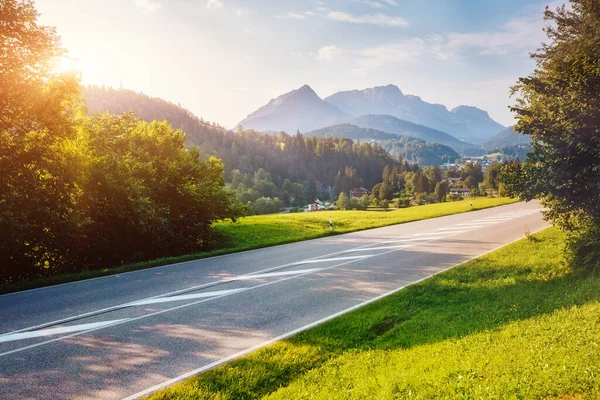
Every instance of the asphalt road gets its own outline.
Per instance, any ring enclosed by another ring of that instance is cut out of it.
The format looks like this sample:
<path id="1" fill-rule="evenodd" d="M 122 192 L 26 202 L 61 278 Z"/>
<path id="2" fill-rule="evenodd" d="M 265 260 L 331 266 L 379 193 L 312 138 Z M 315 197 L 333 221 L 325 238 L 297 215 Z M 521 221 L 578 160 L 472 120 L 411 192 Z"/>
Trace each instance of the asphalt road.
<path id="1" fill-rule="evenodd" d="M 0 396 L 4 399 L 64 399 L 68 398 L 113 399 L 139 395 L 148 390 L 219 364 L 272 341 L 318 323 L 523 237 L 526 228 L 533 232 L 548 226 L 541 217 L 539 204 L 534 202 L 515 204 L 484 210 L 206 259 L 0 296 Z"/>

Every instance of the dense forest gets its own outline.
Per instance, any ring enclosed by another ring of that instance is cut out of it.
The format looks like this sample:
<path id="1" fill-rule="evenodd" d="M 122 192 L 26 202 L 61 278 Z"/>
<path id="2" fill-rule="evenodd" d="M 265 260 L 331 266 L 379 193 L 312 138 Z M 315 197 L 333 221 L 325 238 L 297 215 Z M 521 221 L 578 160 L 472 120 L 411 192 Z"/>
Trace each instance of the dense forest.
<path id="1" fill-rule="evenodd" d="M 321 137 L 342 137 L 376 143 L 383 147 L 395 159 L 408 161 L 422 165 L 440 165 L 446 162 L 453 162 L 461 156 L 450 147 L 436 142 L 431 142 L 412 136 L 384 132 L 376 129 L 359 127 L 351 124 L 345 123 L 324 128 L 307 133 L 307 135 Z"/>

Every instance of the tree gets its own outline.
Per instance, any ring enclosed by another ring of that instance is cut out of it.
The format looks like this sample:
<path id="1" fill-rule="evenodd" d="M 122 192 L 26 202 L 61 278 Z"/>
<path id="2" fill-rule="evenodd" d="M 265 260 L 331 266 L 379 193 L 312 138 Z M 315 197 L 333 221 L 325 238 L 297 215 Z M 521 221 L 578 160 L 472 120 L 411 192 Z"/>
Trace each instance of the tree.
<path id="1" fill-rule="evenodd" d="M 487 169 L 484 178 L 484 183 L 486 184 L 487 188 L 495 191 L 499 191 L 499 180 L 502 167 L 501 163 L 492 163 Z"/>
<path id="2" fill-rule="evenodd" d="M 437 183 L 434 192 L 435 197 L 437 198 L 438 202 L 444 202 L 446 201 L 446 197 L 449 191 L 449 185 L 448 181 L 442 181 Z"/>
<path id="3" fill-rule="evenodd" d="M 77 116 L 78 108 L 74 106 L 66 108 L 78 94 L 78 78 L 72 74 L 54 74 L 51 67 L 58 57 L 65 54 L 55 30 L 38 24 L 38 14 L 30 0 L 2 0 L 0 4 L 0 229 L 0 263 L 6 267 L 0 272 L 0 278 L 8 274 L 16 279 L 49 274 L 58 266 L 64 264 L 67 251 L 64 246 L 70 242 L 69 216 L 73 206 L 75 173 L 73 169 L 77 155 L 67 143 L 74 138 L 73 119 Z"/>
<path id="4" fill-rule="evenodd" d="M 348 210 L 350 207 L 350 200 L 348 196 L 343 191 L 339 196 L 336 205 L 338 209 L 343 210 Z"/>
<path id="5" fill-rule="evenodd" d="M 568 233 L 568 245 L 573 265 L 590 270 L 600 270 L 600 58 L 600 3 L 596 0 L 571 0 L 570 7 L 561 6 L 554 11 L 546 7 L 544 18 L 552 23 L 545 29 L 550 43 L 543 44 L 532 56 L 538 67 L 527 77 L 521 78 L 511 91 L 519 96 L 512 110 L 516 112 L 518 121 L 514 130 L 532 136 L 532 149 L 519 172 L 516 187 L 524 199 L 539 199 L 546 208 L 545 217 Z"/>

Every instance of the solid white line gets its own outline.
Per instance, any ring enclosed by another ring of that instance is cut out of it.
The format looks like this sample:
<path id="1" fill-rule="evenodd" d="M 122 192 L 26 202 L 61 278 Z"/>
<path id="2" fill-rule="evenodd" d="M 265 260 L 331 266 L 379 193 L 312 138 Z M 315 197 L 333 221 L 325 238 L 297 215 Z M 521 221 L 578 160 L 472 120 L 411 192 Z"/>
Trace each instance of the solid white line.
<path id="1" fill-rule="evenodd" d="M 155 299 L 149 299 L 133 302 L 128 305 L 134 306 L 154 304 L 176 301 L 188 300 L 192 299 L 219 296 L 236 292 L 242 289 L 231 289 L 229 290 L 225 290 L 210 292 L 192 294 L 176 296 L 153 298 Z"/>
<path id="2" fill-rule="evenodd" d="M 20 340 L 54 335 L 75 332 L 98 328 L 122 322 L 129 319 L 118 319 L 120 320 L 115 320 L 92 323 L 69 326 L 49 329 L 36 331 L 13 334 L 7 335 L 0 337 L 0 343 Z"/>
<path id="3" fill-rule="evenodd" d="M 165 388 L 185 379 L 211 369 L 250 353 L 261 348 L 287 338 L 301 332 L 314 327 L 369 304 L 395 293 L 409 286 L 414 285 L 441 273 L 457 267 L 477 258 L 481 257 L 523 239 L 522 237 L 502 245 L 455 265 L 441 270 L 426 277 L 422 278 L 410 283 L 353 306 L 311 323 L 278 336 L 274 338 L 218 360 L 204 366 L 188 372 L 156 385 L 122 399 L 124 400 L 134 400 L 152 393 L 160 389 Z M 543 228 L 535 232 L 537 232 L 547 228 Z"/>

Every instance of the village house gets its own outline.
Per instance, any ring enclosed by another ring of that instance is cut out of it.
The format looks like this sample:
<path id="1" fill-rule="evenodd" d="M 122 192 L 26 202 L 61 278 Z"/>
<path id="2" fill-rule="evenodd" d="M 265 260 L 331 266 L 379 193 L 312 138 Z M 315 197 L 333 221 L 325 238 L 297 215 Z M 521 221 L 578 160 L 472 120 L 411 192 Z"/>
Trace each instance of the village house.
<path id="1" fill-rule="evenodd" d="M 451 196 L 455 195 L 459 195 L 465 197 L 470 196 L 471 194 L 471 189 L 465 188 L 451 188 L 449 189 L 449 193 Z"/>
<path id="2" fill-rule="evenodd" d="M 367 189 L 363 187 L 357 187 L 359 188 L 355 188 L 350 191 L 350 196 L 356 198 L 360 198 L 365 195 L 370 195 L 370 191 Z"/>
<path id="3" fill-rule="evenodd" d="M 461 183 L 462 183 L 462 178 L 458 177 L 450 177 L 446 179 L 451 185 L 455 186 Z"/>

